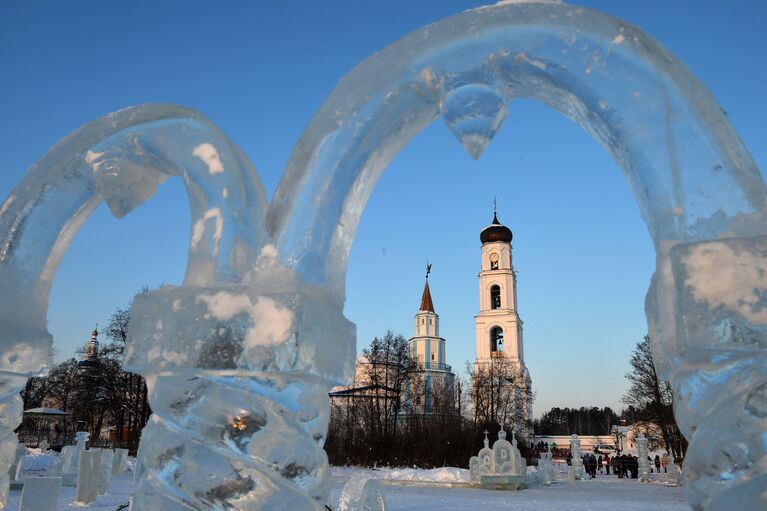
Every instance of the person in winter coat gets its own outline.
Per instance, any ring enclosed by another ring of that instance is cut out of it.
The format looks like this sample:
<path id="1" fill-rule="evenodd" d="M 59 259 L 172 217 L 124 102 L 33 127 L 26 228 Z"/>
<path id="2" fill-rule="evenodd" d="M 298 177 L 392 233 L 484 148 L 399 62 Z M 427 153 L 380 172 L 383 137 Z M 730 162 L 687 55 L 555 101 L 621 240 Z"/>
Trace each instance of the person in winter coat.
<path id="1" fill-rule="evenodd" d="M 611 461 L 608 453 L 604 457 L 605 471 L 606 475 L 609 475 L 610 473 L 610 463 Z"/>
<path id="2" fill-rule="evenodd" d="M 660 473 L 661 461 L 659 455 L 656 454 L 654 460 L 654 464 L 656 469 L 656 473 Z"/>

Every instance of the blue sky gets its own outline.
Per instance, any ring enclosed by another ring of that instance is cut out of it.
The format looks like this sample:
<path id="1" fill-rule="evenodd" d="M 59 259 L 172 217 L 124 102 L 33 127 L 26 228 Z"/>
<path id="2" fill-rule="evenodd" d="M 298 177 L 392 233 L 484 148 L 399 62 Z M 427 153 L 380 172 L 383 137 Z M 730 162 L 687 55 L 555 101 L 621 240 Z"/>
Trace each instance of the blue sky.
<path id="1" fill-rule="evenodd" d="M 499 218 L 514 231 L 514 255 L 519 277 L 519 311 L 525 323 L 526 358 L 537 392 L 536 413 L 554 406 L 620 406 L 630 351 L 646 332 L 643 304 L 655 260 L 650 238 L 618 167 L 595 141 L 559 114 L 531 101 L 512 102 L 506 123 L 479 162 L 471 160 L 439 120 L 423 132 L 394 160 L 370 199 L 353 246 L 348 273 L 346 315 L 358 325 L 358 348 L 389 329 L 410 337 L 411 319 L 419 304 L 426 259 L 433 263 L 431 288 L 447 347 L 447 361 L 460 371 L 474 356 L 474 315 L 478 310 L 479 231 L 492 219 L 492 196 L 497 195 Z M 26 171 L 52 144 L 89 120 L 125 106 L 147 102 L 171 102 L 195 108 L 216 122 L 247 153 L 258 168 L 268 194 L 272 195 L 295 141 L 336 82 L 360 60 L 418 27 L 483 3 L 472 1 L 348 1 L 326 2 L 23 2 L 5 2 L 0 26 L 0 195 L 6 196 Z M 189 234 L 186 199 L 180 183 L 168 182 L 153 200 L 119 222 L 102 207 L 77 236 L 58 271 L 50 300 L 49 323 L 61 359 L 83 344 L 95 322 L 104 323 L 116 306 L 124 306 L 143 285 L 181 282 Z M 762 170 L 767 164 L 764 123 L 767 108 L 763 94 L 767 87 L 766 2 L 636 1 L 593 1 L 574 2 L 613 14 L 647 31 L 689 66 L 713 92 Z"/>

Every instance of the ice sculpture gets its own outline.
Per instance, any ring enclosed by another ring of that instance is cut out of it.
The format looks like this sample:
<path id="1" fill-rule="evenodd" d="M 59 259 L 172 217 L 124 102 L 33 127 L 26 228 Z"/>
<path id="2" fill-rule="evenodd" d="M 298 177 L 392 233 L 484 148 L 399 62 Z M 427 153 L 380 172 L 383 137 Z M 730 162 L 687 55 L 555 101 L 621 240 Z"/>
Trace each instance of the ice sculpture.
<path id="1" fill-rule="evenodd" d="M 143 437 L 134 509 L 178 509 L 217 506 L 232 509 L 321 509 L 328 487 L 327 464 L 321 449 L 328 421 L 327 385 L 351 377 L 354 329 L 342 315 L 347 257 L 366 201 L 389 162 L 417 133 L 440 116 L 472 157 L 479 157 L 504 122 L 507 102 L 521 97 L 538 99 L 572 119 L 603 144 L 624 171 L 655 244 L 658 266 L 646 301 L 658 369 L 675 387 L 677 418 L 690 443 L 684 474 L 689 500 L 696 509 L 765 508 L 767 478 L 767 314 L 763 299 L 767 285 L 766 188 L 761 174 L 707 89 L 677 60 L 643 32 L 612 17 L 563 3 L 514 1 L 468 11 L 412 33 L 364 61 L 344 77 L 299 139 L 269 209 L 259 181 L 246 157 L 201 115 L 176 107 L 153 105 L 125 110 L 93 122 L 59 143 L 36 165 L 0 207 L 0 473 L 7 471 L 15 441 L 12 431 L 21 418 L 18 392 L 28 377 L 46 371 L 52 341 L 45 327 L 48 292 L 58 263 L 76 231 L 102 199 L 119 217 L 149 198 L 167 176 L 180 175 L 188 189 L 192 215 L 192 233 L 185 284 L 150 292 L 136 298 L 128 361 L 148 378 L 153 417 Z M 6 501 L 7 477 L 0 484 L 0 502 Z"/>
<path id="2" fill-rule="evenodd" d="M 387 507 L 386 500 L 380 484 L 377 480 L 361 478 L 362 479 L 350 479 L 344 486 L 339 500 L 338 511 L 386 511 Z"/>
<path id="3" fill-rule="evenodd" d="M 580 449 L 580 440 L 576 434 L 572 434 L 570 441 L 571 464 L 574 476 L 576 480 L 584 480 L 588 479 L 583 462 L 582 453 Z"/>
<path id="4" fill-rule="evenodd" d="M 498 434 L 498 438 L 491 448 L 489 444 L 488 432 L 485 431 L 484 445 L 477 456 L 472 456 L 469 461 L 470 473 L 470 480 L 473 485 L 483 488 L 516 490 L 525 488 L 525 484 L 527 472 L 526 467 L 526 461 L 521 455 L 517 447 L 516 438 L 511 443 L 506 438 L 506 432 L 502 426 Z"/>
<path id="5" fill-rule="evenodd" d="M 324 283 L 343 297 L 347 257 L 364 204 L 392 158 L 428 124 L 440 117 L 474 158 L 486 147 L 506 117 L 505 103 L 516 98 L 536 98 L 573 120 L 600 142 L 622 168 L 653 239 L 657 255 L 657 269 L 647 296 L 646 309 L 657 367 L 675 388 L 677 418 L 690 444 L 684 471 L 686 495 L 695 509 L 767 508 L 767 397 L 767 247 L 766 188 L 761 173 L 708 90 L 682 63 L 642 31 L 608 15 L 561 3 L 512 1 L 464 12 L 410 34 L 362 62 L 343 78 L 299 139 L 266 217 L 282 259 L 293 262 L 301 278 Z"/>
<path id="6" fill-rule="evenodd" d="M 638 469 L 640 482 L 649 482 L 650 466 L 650 460 L 648 456 L 649 453 L 648 448 L 648 439 L 641 432 L 635 439 L 637 446 Z"/>

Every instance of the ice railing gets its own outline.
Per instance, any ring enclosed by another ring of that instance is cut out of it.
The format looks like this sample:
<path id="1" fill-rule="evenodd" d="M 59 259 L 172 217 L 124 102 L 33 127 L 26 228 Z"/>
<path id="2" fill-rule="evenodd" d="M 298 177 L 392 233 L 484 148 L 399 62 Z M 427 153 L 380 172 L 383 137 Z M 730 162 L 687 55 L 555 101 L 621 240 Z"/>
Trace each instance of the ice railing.
<path id="1" fill-rule="evenodd" d="M 3 371 L 2 450 L 13 449 L 13 429 L 21 416 L 18 392 L 28 376 L 45 372 L 52 342 L 45 328 L 48 295 L 57 264 L 77 230 L 103 199 L 120 216 L 147 199 L 167 176 L 182 176 L 190 196 L 192 232 L 185 284 L 138 295 L 134 304 L 127 363 L 147 377 L 154 414 L 142 438 L 134 509 L 228 508 L 233 509 L 321 509 L 328 492 L 328 469 L 322 448 L 328 420 L 327 387 L 353 375 L 354 327 L 342 315 L 348 253 L 366 201 L 389 162 L 424 127 L 440 116 L 473 158 L 479 156 L 506 119 L 506 103 L 516 98 L 537 98 L 570 118 L 603 144 L 623 170 L 656 246 L 657 268 L 646 303 L 657 366 L 675 387 L 677 420 L 691 442 L 684 468 L 688 497 L 695 508 L 765 506 L 767 411 L 767 348 L 765 186 L 761 174 L 708 90 L 678 61 L 650 37 L 620 20 L 589 10 L 554 2 L 512 2 L 468 11 L 412 33 L 364 61 L 345 76 L 300 137 L 270 206 L 248 159 L 201 115 L 176 107 L 151 105 L 120 111 L 83 127 L 59 144 L 36 165 L 0 207 L 1 358 Z"/>

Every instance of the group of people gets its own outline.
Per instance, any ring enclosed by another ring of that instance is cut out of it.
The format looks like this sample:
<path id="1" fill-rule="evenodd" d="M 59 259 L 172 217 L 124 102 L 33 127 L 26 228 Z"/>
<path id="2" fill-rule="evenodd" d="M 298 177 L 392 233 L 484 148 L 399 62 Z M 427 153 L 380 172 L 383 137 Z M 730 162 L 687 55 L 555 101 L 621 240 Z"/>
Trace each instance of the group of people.
<path id="1" fill-rule="evenodd" d="M 618 455 L 611 458 L 608 454 L 596 456 L 593 454 L 585 454 L 582 456 L 584 468 L 591 478 L 595 478 L 598 470 L 601 474 L 603 468 L 606 475 L 610 474 L 611 467 L 614 474 L 621 478 L 630 478 L 634 479 L 638 478 L 639 465 L 637 457 L 627 454 Z M 648 455 L 648 459 L 651 467 L 654 465 L 656 473 L 660 473 L 662 467 L 665 473 L 667 471 L 668 461 L 668 455 L 664 453 L 663 459 L 657 453 L 653 461 Z M 572 455 L 568 452 L 566 459 L 567 465 L 572 465 Z"/>
<path id="2" fill-rule="evenodd" d="M 630 478 L 634 479 L 638 478 L 638 474 L 639 466 L 637 457 L 632 455 L 622 454 L 623 455 L 614 456 L 611 461 L 614 475 L 615 474 L 620 478 Z M 609 460 L 609 454 L 604 457 Z M 608 470 L 610 461 L 608 461 Z"/>

